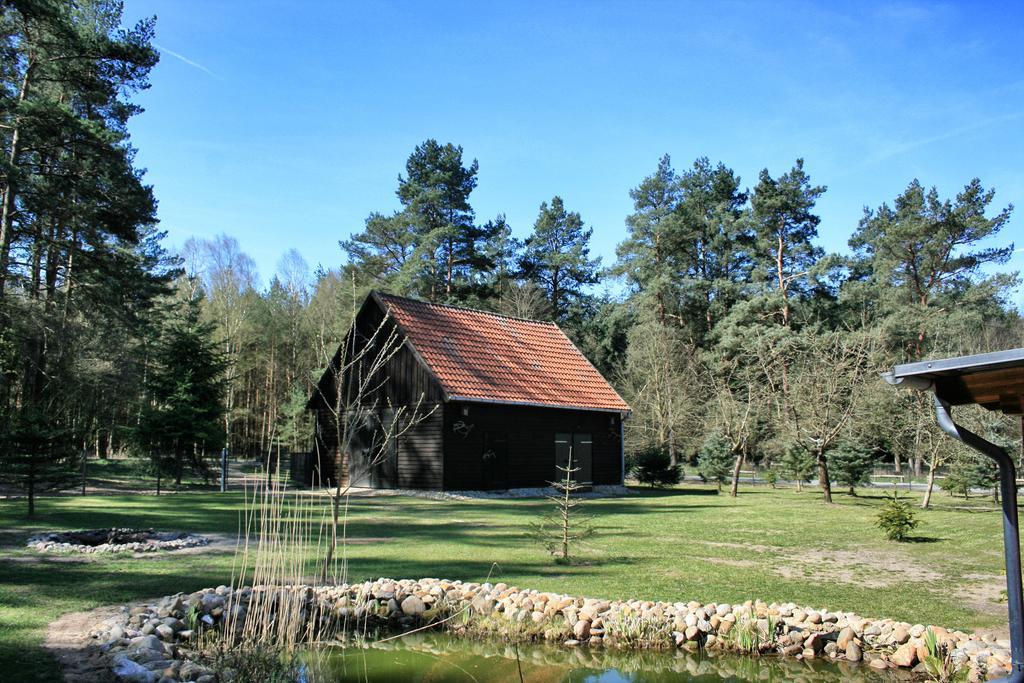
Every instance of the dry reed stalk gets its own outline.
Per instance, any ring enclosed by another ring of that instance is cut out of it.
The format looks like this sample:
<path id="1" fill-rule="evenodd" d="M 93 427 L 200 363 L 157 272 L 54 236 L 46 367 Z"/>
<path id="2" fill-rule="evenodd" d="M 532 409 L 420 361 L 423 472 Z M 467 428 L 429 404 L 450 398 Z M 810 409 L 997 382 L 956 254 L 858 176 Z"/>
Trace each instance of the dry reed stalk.
<path id="1" fill-rule="evenodd" d="M 276 475 L 252 481 L 252 488 L 245 484 L 246 508 L 240 521 L 240 537 L 236 545 L 236 556 L 232 566 L 231 593 L 227 601 L 223 626 L 224 636 L 233 642 L 280 648 L 283 652 L 292 653 L 305 644 L 320 642 L 330 635 L 325 629 L 330 625 L 329 610 L 325 610 L 306 581 L 306 569 L 310 548 L 321 551 L 325 537 L 326 512 L 320 504 L 320 498 L 289 490 L 277 471 Z"/>

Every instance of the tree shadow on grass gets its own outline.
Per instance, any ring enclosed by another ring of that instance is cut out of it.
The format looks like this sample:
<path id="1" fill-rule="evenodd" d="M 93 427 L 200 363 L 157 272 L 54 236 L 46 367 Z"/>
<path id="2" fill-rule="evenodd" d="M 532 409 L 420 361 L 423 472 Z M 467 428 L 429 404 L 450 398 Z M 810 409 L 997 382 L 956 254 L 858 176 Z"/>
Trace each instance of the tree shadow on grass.
<path id="1" fill-rule="evenodd" d="M 632 495 L 638 495 L 644 497 L 711 496 L 717 496 L 722 494 L 714 488 L 664 488 L 640 486 L 629 486 L 628 489 Z M 601 500 L 609 500 L 607 499 L 598 499 Z"/>
<path id="2" fill-rule="evenodd" d="M 907 536 L 900 542 L 916 544 L 927 544 L 941 542 L 947 540 L 942 538 L 921 536 Z"/>

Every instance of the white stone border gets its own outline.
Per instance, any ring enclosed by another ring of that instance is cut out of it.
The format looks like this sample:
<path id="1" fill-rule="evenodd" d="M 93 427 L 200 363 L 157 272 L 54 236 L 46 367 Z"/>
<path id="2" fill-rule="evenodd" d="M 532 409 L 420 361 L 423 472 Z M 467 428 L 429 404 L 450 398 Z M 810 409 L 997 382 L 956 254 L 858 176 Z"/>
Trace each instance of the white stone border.
<path id="1" fill-rule="evenodd" d="M 40 552 L 99 554 L 139 552 L 171 551 L 208 545 L 209 540 L 203 536 L 182 532 L 159 532 L 149 529 L 112 528 L 69 531 L 47 532 L 31 536 L 25 545 Z M 153 537 L 144 541 L 124 543 L 107 543 L 92 545 L 72 543 L 66 540 L 70 535 L 88 533 L 93 532 L 147 533 Z"/>

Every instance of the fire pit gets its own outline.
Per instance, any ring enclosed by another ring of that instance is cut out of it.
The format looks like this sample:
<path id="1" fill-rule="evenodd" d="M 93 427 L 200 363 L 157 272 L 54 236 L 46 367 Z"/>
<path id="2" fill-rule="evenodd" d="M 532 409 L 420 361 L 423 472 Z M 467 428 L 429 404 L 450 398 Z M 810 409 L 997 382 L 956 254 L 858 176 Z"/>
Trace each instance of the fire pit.
<path id="1" fill-rule="evenodd" d="M 49 532 L 33 536 L 28 539 L 27 546 L 42 552 L 77 553 L 111 553 L 169 551 L 206 545 L 209 541 L 205 537 L 183 532 L 160 532 L 152 529 L 110 528 L 59 532 Z"/>

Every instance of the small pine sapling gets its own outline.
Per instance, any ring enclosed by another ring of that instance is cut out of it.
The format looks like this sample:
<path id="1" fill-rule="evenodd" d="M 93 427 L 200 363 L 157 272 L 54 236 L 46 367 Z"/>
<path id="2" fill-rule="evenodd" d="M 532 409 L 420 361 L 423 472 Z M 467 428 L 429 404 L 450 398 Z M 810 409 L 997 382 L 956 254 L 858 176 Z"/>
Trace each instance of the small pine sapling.
<path id="1" fill-rule="evenodd" d="M 814 454 L 797 444 L 792 444 L 783 451 L 779 464 L 780 469 L 786 477 L 795 481 L 797 492 L 802 491 L 803 484 L 811 479 L 816 468 Z"/>
<path id="2" fill-rule="evenodd" d="M 724 483 L 730 480 L 736 459 L 732 452 L 729 442 L 720 436 L 711 436 L 705 442 L 698 456 L 698 470 L 705 480 L 715 482 L 720 493 Z"/>
<path id="3" fill-rule="evenodd" d="M 682 468 L 678 465 L 671 465 L 671 458 L 666 449 L 658 447 L 649 447 L 637 452 L 633 458 L 634 464 L 633 472 L 638 482 L 652 486 L 672 486 L 679 483 L 683 475 Z"/>
<path id="4" fill-rule="evenodd" d="M 852 443 L 843 442 L 827 453 L 828 466 L 833 479 L 837 483 L 847 487 L 851 496 L 856 496 L 855 486 L 864 486 L 870 483 L 870 476 L 874 465 L 871 451 Z"/>
<path id="5" fill-rule="evenodd" d="M 896 541 L 903 541 L 907 539 L 909 534 L 919 523 L 911 505 L 907 500 L 899 498 L 898 492 L 894 491 L 888 499 L 877 517 L 877 526 L 882 529 L 888 539 Z"/>
<path id="6" fill-rule="evenodd" d="M 579 511 L 582 502 L 578 495 L 584 487 L 575 480 L 574 476 L 581 469 L 573 466 L 572 448 L 565 466 L 555 468 L 564 475 L 558 482 L 548 482 L 557 490 L 556 494 L 546 496 L 555 506 L 540 522 L 533 524 L 533 535 L 543 543 L 559 564 L 567 564 L 571 562 L 571 551 L 580 542 L 594 535 L 596 531 L 589 518 Z"/>

